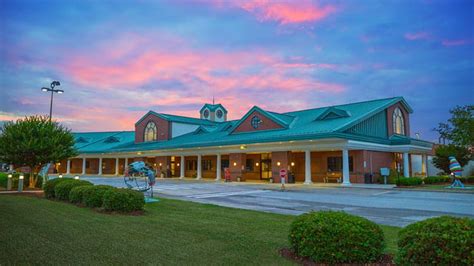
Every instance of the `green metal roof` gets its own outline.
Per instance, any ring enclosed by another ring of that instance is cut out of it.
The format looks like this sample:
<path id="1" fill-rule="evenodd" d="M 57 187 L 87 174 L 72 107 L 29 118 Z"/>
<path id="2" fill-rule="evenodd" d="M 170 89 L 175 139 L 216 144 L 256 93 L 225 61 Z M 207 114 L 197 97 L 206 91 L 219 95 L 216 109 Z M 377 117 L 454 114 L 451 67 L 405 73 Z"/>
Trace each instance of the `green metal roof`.
<path id="1" fill-rule="evenodd" d="M 165 149 L 231 145 L 281 141 L 333 138 L 341 138 L 393 145 L 415 144 L 421 146 L 430 147 L 431 143 L 403 136 L 390 138 L 380 135 L 366 136 L 358 134 L 353 134 L 347 130 L 381 112 L 390 106 L 400 102 L 412 113 L 412 110 L 402 97 L 396 97 L 341 105 L 330 107 L 326 107 L 283 113 L 270 112 L 255 106 L 240 119 L 219 123 L 202 124 L 196 131 L 165 141 L 134 143 L 132 136 L 135 132 L 127 132 L 122 134 L 130 134 L 129 142 L 122 145 L 115 143 L 106 143 L 114 147 L 101 145 L 92 144 L 86 149 L 79 147 L 80 152 L 128 152 Z M 255 110 L 261 112 L 274 121 L 282 125 L 283 129 L 238 133 L 231 132 Z M 340 114 L 350 114 L 350 116 L 342 116 L 338 118 L 318 120 L 316 119 L 335 107 Z M 92 135 L 101 133 L 91 133 Z M 196 119 L 202 121 L 206 120 Z M 89 136 L 79 135 L 85 137 Z"/>
<path id="2" fill-rule="evenodd" d="M 210 110 L 208 111 L 212 111 L 210 112 L 217 110 L 217 108 L 221 108 L 222 109 L 224 113 L 228 113 L 228 112 L 224 107 L 223 105 L 219 104 L 204 104 L 204 106 L 200 109 L 200 113 L 206 108 Z"/>
<path id="3" fill-rule="evenodd" d="M 152 114 L 168 121 L 182 123 L 200 125 L 214 125 L 219 123 L 221 122 L 216 122 L 198 118 L 187 117 L 183 116 L 167 114 L 154 112 L 155 111 L 149 111 L 149 112 L 145 114 L 142 118 L 135 123 L 136 124 L 140 123 L 146 117 L 150 114 Z"/>

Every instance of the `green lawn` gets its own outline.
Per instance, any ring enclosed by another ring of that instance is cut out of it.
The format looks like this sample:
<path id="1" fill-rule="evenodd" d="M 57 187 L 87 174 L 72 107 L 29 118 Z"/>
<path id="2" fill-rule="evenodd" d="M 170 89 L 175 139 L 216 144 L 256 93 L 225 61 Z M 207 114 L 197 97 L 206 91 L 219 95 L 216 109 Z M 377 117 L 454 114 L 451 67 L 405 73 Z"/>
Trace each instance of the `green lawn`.
<path id="1" fill-rule="evenodd" d="M 86 208 L 81 208 L 65 203 L 46 200 L 33 197 L 0 195 L 0 262 L 7 264 L 149 264 L 220 264 L 233 265 L 238 264 L 281 265 L 292 263 L 278 255 L 279 248 L 288 246 L 287 237 L 289 226 L 294 217 L 290 216 L 227 208 L 175 200 L 163 199 L 157 203 L 148 204 L 144 216 L 126 216 L 101 214 Z M 394 253 L 396 249 L 396 238 L 399 228 L 383 226 L 388 242 L 387 252 Z"/>

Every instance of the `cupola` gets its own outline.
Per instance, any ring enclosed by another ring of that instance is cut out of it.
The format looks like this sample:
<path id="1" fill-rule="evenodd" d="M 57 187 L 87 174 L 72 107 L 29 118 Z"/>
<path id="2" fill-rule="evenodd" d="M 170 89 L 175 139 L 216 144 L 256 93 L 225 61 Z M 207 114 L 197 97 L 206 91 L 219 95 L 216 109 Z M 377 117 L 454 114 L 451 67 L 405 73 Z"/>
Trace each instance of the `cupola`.
<path id="1" fill-rule="evenodd" d="M 227 110 L 220 104 L 216 104 L 212 103 L 214 104 L 204 104 L 200 111 L 200 118 L 203 119 L 218 122 L 223 122 L 227 121 Z"/>

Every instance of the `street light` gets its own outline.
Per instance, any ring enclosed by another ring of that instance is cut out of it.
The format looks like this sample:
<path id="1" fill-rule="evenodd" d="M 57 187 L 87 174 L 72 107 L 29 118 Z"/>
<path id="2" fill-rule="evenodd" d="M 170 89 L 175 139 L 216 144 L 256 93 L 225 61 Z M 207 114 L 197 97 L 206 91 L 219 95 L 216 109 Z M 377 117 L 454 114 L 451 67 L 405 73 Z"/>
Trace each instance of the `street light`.
<path id="1" fill-rule="evenodd" d="M 53 89 L 57 86 L 59 86 L 61 85 L 59 81 L 53 81 L 50 86 L 50 88 L 43 87 L 41 90 L 44 92 L 49 92 L 50 90 L 51 94 L 50 109 L 49 120 L 51 121 L 52 116 L 52 112 L 53 98 L 54 93 L 56 93 L 60 94 L 64 93 L 64 90 L 58 89 Z"/>

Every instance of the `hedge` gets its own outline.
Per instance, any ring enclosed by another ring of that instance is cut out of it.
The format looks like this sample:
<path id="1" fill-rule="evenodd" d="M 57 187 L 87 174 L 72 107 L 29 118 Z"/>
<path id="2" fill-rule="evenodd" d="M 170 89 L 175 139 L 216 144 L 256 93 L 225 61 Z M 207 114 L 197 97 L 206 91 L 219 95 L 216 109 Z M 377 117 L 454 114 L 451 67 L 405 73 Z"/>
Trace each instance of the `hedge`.
<path id="1" fill-rule="evenodd" d="M 67 181 L 60 182 L 56 185 L 54 189 L 55 193 L 55 198 L 59 200 L 69 200 L 69 194 L 73 187 L 88 185 L 93 185 L 91 182 L 83 180 L 68 179 Z"/>
<path id="2" fill-rule="evenodd" d="M 423 180 L 425 184 L 434 184 L 445 183 L 449 183 L 451 182 L 451 178 L 448 176 L 430 176 L 423 179 Z"/>
<path id="3" fill-rule="evenodd" d="M 85 191 L 94 186 L 86 185 L 82 185 L 84 186 L 79 186 L 72 188 L 69 194 L 69 200 L 71 203 L 78 204 L 83 204 L 84 202 L 84 195 Z"/>
<path id="4" fill-rule="evenodd" d="M 474 265 L 474 220 L 467 218 L 459 218 L 447 216 L 432 218 L 409 225 L 400 231 L 398 244 L 399 250 L 396 260 L 398 265 Z"/>
<path id="5" fill-rule="evenodd" d="M 74 180 L 70 178 L 54 178 L 56 179 L 51 179 L 47 181 L 44 187 L 44 193 L 45 197 L 50 199 L 55 198 L 55 188 L 59 183 L 71 180 Z"/>
<path id="6" fill-rule="evenodd" d="M 396 182 L 397 186 L 414 186 L 421 185 L 423 181 L 423 179 L 416 177 L 410 177 L 406 178 L 404 177 L 402 178 L 398 178 Z"/>
<path id="7" fill-rule="evenodd" d="M 8 173 L 0 173 L 0 187 L 7 188 L 8 177 Z M 18 188 L 18 185 L 20 173 L 16 173 L 12 175 L 12 189 L 15 190 Z M 28 173 L 24 173 L 24 180 L 23 187 L 28 189 L 29 185 L 29 180 L 30 174 Z M 38 174 L 36 188 L 41 188 L 43 183 L 43 177 L 39 175 Z"/>
<path id="8" fill-rule="evenodd" d="M 346 263 L 367 263 L 374 262 L 380 259 L 383 254 L 385 245 L 383 231 L 378 225 L 364 218 L 348 214 L 343 212 L 325 211 L 306 213 L 299 216 L 292 223 L 290 228 L 289 241 L 293 250 L 297 255 L 310 258 L 317 263 L 331 264 Z"/>
<path id="9" fill-rule="evenodd" d="M 102 207 L 103 205 L 103 199 L 105 192 L 111 189 L 115 189 L 114 187 L 106 185 L 97 185 L 95 186 L 90 186 L 85 189 L 83 196 L 83 203 L 88 207 L 94 208 Z"/>
<path id="10" fill-rule="evenodd" d="M 103 196 L 103 206 L 106 211 L 129 212 L 143 210 L 144 204 L 144 196 L 141 192 L 129 189 L 121 189 L 113 188 L 115 189 L 110 189 L 105 192 Z"/>

